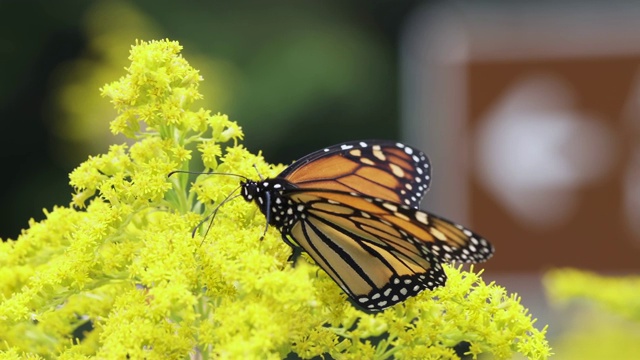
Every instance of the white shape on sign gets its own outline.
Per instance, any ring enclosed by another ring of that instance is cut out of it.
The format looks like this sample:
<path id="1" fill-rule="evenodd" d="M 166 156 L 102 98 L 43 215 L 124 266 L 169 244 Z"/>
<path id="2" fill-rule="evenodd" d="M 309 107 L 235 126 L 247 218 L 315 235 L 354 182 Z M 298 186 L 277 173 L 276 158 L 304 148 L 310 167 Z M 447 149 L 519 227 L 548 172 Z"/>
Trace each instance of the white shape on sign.
<path id="1" fill-rule="evenodd" d="M 549 227 L 565 222 L 576 206 L 576 191 L 582 186 L 600 179 L 611 167 L 616 144 L 610 131 L 604 124 L 585 113 L 574 108 L 569 87 L 553 77 L 536 75 L 520 81 L 504 95 L 481 121 L 476 136 L 477 169 L 481 182 L 510 213 L 523 224 L 538 227 Z"/>

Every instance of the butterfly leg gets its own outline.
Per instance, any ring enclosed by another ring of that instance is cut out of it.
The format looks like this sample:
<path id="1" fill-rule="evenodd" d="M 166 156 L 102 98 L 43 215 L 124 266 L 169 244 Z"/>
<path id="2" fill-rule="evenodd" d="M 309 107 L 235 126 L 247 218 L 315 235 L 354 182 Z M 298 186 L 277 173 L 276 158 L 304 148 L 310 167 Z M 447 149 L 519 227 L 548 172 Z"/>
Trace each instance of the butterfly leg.
<path id="1" fill-rule="evenodd" d="M 294 268 L 295 266 L 297 261 L 300 256 L 301 256 L 302 250 L 300 247 L 292 247 L 292 253 L 287 260 L 287 261 L 291 263 Z"/>
<path id="2" fill-rule="evenodd" d="M 291 247 L 292 251 L 292 253 L 287 260 L 287 261 L 292 263 L 294 267 L 296 262 L 299 257 L 300 257 L 302 252 L 302 248 L 293 243 L 285 234 L 284 235 L 283 233 L 282 238 L 285 243 Z"/>

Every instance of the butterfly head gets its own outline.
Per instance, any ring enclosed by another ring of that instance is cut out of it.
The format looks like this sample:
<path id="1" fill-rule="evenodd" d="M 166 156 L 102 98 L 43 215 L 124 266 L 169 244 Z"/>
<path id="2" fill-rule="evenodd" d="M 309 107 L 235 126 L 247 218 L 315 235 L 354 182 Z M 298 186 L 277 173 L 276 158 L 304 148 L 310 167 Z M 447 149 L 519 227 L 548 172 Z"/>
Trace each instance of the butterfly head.
<path id="1" fill-rule="evenodd" d="M 241 196 L 248 202 L 256 201 L 255 200 L 258 196 L 259 191 L 257 182 L 252 180 L 245 180 L 240 183 L 241 189 Z"/>
<path id="2" fill-rule="evenodd" d="M 268 223 L 280 227 L 287 216 L 292 212 L 287 210 L 291 205 L 291 201 L 284 195 L 284 191 L 296 187 L 292 184 L 284 179 L 272 178 L 258 181 L 246 180 L 241 182 L 241 196 L 248 202 L 255 202 L 258 206 L 263 214 L 267 217 Z"/>

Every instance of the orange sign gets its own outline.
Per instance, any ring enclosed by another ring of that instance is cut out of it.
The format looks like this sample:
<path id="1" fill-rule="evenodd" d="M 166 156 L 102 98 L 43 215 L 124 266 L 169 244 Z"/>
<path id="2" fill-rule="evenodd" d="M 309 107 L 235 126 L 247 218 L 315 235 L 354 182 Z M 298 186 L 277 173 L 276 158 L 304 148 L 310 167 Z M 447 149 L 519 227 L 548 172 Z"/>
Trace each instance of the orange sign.
<path id="1" fill-rule="evenodd" d="M 485 267 L 490 270 L 509 271 L 536 271 L 551 267 L 572 266 L 601 271 L 640 271 L 640 24 L 631 15 L 602 13 L 595 22 L 589 15 L 553 17 L 554 9 L 550 7 L 535 12 L 515 11 L 448 11 L 436 8 L 416 16 L 407 28 L 402 51 L 403 64 L 404 140 L 426 151 L 433 163 L 433 183 L 423 207 L 460 222 L 486 237 L 496 246 L 496 255 Z"/>

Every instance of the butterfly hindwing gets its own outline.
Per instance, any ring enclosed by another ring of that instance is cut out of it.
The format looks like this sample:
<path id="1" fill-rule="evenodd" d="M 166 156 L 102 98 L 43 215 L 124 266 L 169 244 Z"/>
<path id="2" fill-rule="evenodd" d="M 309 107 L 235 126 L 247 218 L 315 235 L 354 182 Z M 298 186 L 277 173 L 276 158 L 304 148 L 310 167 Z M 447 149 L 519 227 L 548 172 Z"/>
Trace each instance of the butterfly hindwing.
<path id="1" fill-rule="evenodd" d="M 490 256 L 493 250 L 484 239 L 476 237 L 477 245 L 473 245 L 473 240 L 465 234 L 465 230 L 452 223 L 407 206 L 399 206 L 380 199 L 348 195 L 336 192 L 291 190 L 289 197 L 295 204 L 304 204 L 304 209 L 300 219 L 282 235 L 289 236 L 320 265 L 358 306 L 369 311 L 378 311 L 402 301 L 426 289 L 432 289 L 445 284 L 446 278 L 440 263 L 446 261 L 479 262 Z"/>

